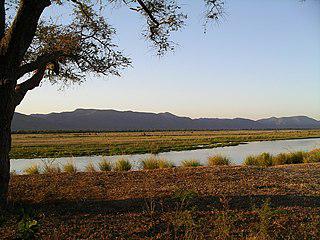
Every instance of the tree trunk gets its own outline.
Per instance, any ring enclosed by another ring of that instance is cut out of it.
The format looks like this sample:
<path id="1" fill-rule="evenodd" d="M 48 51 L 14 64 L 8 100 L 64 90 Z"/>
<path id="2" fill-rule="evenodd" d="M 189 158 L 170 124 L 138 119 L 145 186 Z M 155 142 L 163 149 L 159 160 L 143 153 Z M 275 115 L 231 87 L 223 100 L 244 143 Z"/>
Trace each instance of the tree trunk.
<path id="1" fill-rule="evenodd" d="M 14 93 L 12 83 L 8 82 L 5 78 L 0 78 L 0 208 L 6 205 L 7 199 L 9 182 L 10 178 L 10 163 L 9 154 L 11 147 L 11 124 L 14 112 L 15 107 L 14 102 Z"/>

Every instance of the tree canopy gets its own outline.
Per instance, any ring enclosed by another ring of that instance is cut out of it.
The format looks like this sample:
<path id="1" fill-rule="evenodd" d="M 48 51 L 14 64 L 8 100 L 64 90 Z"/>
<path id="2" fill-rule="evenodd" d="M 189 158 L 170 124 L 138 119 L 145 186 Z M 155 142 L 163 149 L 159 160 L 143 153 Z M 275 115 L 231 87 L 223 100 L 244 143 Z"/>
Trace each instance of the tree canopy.
<path id="1" fill-rule="evenodd" d="M 181 4 L 174 0 L 41 0 L 14 0 L 8 1 L 0 0 L 0 10 L 1 16 L 0 31 L 2 54 L 6 52 L 7 61 L 15 65 L 18 70 L 15 78 L 18 79 L 29 73 L 37 71 L 34 75 L 32 84 L 22 84 L 19 89 L 30 90 L 37 86 L 43 75 L 53 82 L 61 81 L 66 83 L 83 81 L 85 74 L 89 72 L 99 75 L 120 75 L 120 70 L 131 65 L 131 59 L 126 56 L 113 41 L 116 30 L 108 22 L 104 12 L 105 7 L 121 6 L 129 8 L 132 12 L 141 15 L 145 20 L 145 25 L 142 33 L 143 37 L 151 43 L 159 56 L 174 49 L 175 44 L 171 37 L 172 33 L 184 27 L 188 15 L 181 10 Z M 205 7 L 205 24 L 210 20 L 217 20 L 223 13 L 224 2 L 220 0 L 202 0 Z M 52 7 L 67 9 L 70 13 L 61 20 L 47 14 L 43 14 L 44 8 Z"/>

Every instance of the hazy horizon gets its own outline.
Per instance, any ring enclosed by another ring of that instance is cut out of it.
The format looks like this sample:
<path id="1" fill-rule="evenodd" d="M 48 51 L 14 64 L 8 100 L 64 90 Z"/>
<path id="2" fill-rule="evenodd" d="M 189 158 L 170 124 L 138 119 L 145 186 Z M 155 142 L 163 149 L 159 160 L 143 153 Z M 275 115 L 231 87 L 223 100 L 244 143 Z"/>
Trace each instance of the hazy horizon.
<path id="1" fill-rule="evenodd" d="M 190 15 L 184 30 L 174 35 L 173 39 L 180 44 L 174 53 L 170 53 L 159 59 L 140 35 L 141 19 L 125 8 L 113 9 L 106 12 L 111 24 L 118 30 L 117 41 L 120 47 L 133 61 L 133 67 L 122 72 L 122 77 L 96 78 L 88 76 L 88 81 L 79 86 L 73 86 L 62 91 L 57 91 L 59 86 L 52 86 L 47 82 L 29 93 L 16 111 L 25 114 L 70 111 L 79 108 L 128 110 L 144 112 L 170 112 L 178 116 L 218 118 L 242 118 L 255 119 L 303 115 L 319 120 L 320 114 L 320 1 L 307 1 L 303 3 L 290 0 L 279 1 L 275 0 L 262 1 L 246 0 L 240 1 L 228 0 L 226 7 L 227 15 L 220 25 L 211 26 L 206 34 L 203 33 L 202 5 L 197 1 L 182 5 Z"/>
<path id="2" fill-rule="evenodd" d="M 164 111 L 166 112 L 158 112 L 142 111 L 138 111 L 127 109 L 129 110 L 124 110 L 105 108 L 106 109 L 100 108 L 75 108 L 77 109 L 61 111 L 57 111 L 42 113 L 38 112 L 32 113 L 28 113 L 28 114 L 15 111 L 18 113 L 29 115 L 38 114 L 47 114 L 56 113 L 69 112 L 73 112 L 77 110 L 104 110 L 108 111 L 109 110 L 123 112 L 129 112 L 148 113 L 153 113 L 158 114 L 165 113 L 169 113 L 179 117 L 190 117 L 191 119 L 206 118 L 211 118 L 230 119 L 241 118 L 253 120 L 260 120 L 266 118 L 270 118 L 274 117 L 278 118 L 287 117 L 297 117 L 301 116 L 305 117 L 309 117 L 317 120 L 320 121 L 320 116 L 319 118 L 315 118 L 305 115 L 300 115 L 280 116 L 270 116 L 262 118 L 258 118 L 254 119 L 255 118 L 237 117 L 238 116 L 228 118 L 226 117 L 206 117 L 208 116 L 193 117 L 186 115 L 182 115 L 176 114 L 172 112 Z"/>

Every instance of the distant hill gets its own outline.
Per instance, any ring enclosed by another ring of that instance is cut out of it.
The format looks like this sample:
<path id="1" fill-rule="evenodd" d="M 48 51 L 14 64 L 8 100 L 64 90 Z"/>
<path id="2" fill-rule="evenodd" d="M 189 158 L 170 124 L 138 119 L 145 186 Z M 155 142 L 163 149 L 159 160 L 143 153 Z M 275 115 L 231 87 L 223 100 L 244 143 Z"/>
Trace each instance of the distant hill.
<path id="1" fill-rule="evenodd" d="M 254 120 L 240 118 L 230 119 L 206 118 L 192 119 L 188 117 L 180 117 L 167 112 L 165 113 L 151 113 L 127 111 L 106 110 L 86 109 L 78 109 L 71 112 L 67 112 L 44 114 L 35 114 L 27 115 L 19 113 L 15 113 L 12 126 L 12 131 L 25 130 L 79 130 L 84 131 L 88 130 L 97 131 L 124 131 L 147 130 L 219 130 L 258 129 L 320 129 L 320 121 L 304 116 L 300 116 L 277 118 L 273 117 L 268 119 Z"/>

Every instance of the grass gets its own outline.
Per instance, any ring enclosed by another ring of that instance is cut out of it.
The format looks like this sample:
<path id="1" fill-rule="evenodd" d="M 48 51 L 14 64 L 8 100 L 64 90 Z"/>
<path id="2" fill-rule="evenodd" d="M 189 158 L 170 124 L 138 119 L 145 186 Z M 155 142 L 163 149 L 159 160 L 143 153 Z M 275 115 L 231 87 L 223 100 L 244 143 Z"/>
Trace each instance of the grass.
<path id="1" fill-rule="evenodd" d="M 23 239 L 30 233 L 29 239 L 129 239 L 222 239 L 260 240 L 265 239 L 319 239 L 319 229 L 320 218 L 317 200 L 319 193 L 318 175 L 320 168 L 320 164 L 306 164 L 302 165 L 294 165 L 289 168 L 277 167 L 266 169 L 242 167 L 216 168 L 178 168 L 174 170 L 134 172 L 129 173 L 115 172 L 111 174 L 94 174 L 86 173 L 73 175 L 63 174 L 48 176 L 12 176 L 9 195 L 10 203 L 7 209 L 0 213 L 0 234 L 3 239 Z M 19 208 L 27 208 L 35 212 L 29 218 L 22 218 Z M 264 185 L 271 188 L 262 190 Z M 146 208 L 146 201 L 150 202 Z"/>
<path id="2" fill-rule="evenodd" d="M 227 166 L 231 164 L 231 161 L 228 157 L 220 155 L 213 155 L 215 156 L 210 156 L 208 159 L 208 165 L 211 166 L 216 166 L 227 165 Z"/>
<path id="3" fill-rule="evenodd" d="M 43 169 L 43 173 L 46 174 L 56 174 L 61 172 L 61 168 L 57 165 L 44 165 Z"/>
<path id="4" fill-rule="evenodd" d="M 87 172 L 96 172 L 96 169 L 93 163 L 91 162 L 90 162 L 86 165 L 85 170 Z"/>
<path id="5" fill-rule="evenodd" d="M 69 162 L 67 163 L 63 166 L 63 168 L 64 172 L 72 174 L 77 172 L 77 169 L 74 163 L 70 162 Z"/>
<path id="6" fill-rule="evenodd" d="M 104 159 L 100 162 L 99 162 L 98 166 L 100 171 L 105 172 L 111 171 L 112 170 L 112 166 L 111 162 L 110 162 L 105 159 Z"/>
<path id="7" fill-rule="evenodd" d="M 281 153 L 274 156 L 268 153 L 262 153 L 258 155 L 252 155 L 247 157 L 244 162 L 244 165 L 251 166 L 262 166 L 266 167 L 279 165 L 292 164 L 313 163 L 315 163 L 320 162 L 320 149 L 315 149 L 308 152 L 299 151 L 286 153 Z"/>
<path id="8" fill-rule="evenodd" d="M 244 165 L 251 166 L 259 166 L 268 167 L 273 165 L 273 156 L 269 153 L 264 152 L 258 155 L 251 155 L 246 158 L 244 162 Z"/>
<path id="9" fill-rule="evenodd" d="M 142 168 L 146 170 L 161 169 L 166 168 L 170 168 L 174 167 L 173 163 L 165 159 L 159 158 L 155 156 L 153 156 L 142 160 L 141 162 Z"/>
<path id="10" fill-rule="evenodd" d="M 153 132 L 131 132 L 79 133 L 73 132 L 69 133 L 23 134 L 13 134 L 12 150 L 10 154 L 12 159 L 25 158 L 47 158 L 99 155 L 139 154 L 144 153 L 155 153 L 167 151 L 177 151 L 238 145 L 244 142 L 277 140 L 290 139 L 313 138 L 320 137 L 320 130 L 298 130 L 264 131 L 242 130 L 244 131 L 175 131 Z"/>
<path id="11" fill-rule="evenodd" d="M 320 148 L 316 149 L 315 149 L 305 154 L 304 157 L 303 162 L 306 163 L 315 163 L 320 162 Z"/>
<path id="12" fill-rule="evenodd" d="M 131 170 L 132 166 L 130 162 L 126 159 L 120 159 L 116 161 L 114 168 L 115 171 L 127 171 Z"/>
<path id="13" fill-rule="evenodd" d="M 25 173 L 28 174 L 40 174 L 40 170 L 38 165 L 33 165 L 29 167 L 24 170 Z"/>
<path id="14" fill-rule="evenodd" d="M 279 154 L 274 156 L 266 152 L 256 155 L 249 155 L 244 161 L 243 165 L 250 166 L 254 166 L 267 167 L 279 165 L 290 164 L 312 163 L 316 163 L 320 162 L 320 149 L 315 149 L 308 152 L 299 151 Z M 165 159 L 154 156 L 142 160 L 141 165 L 142 169 L 147 170 L 170 168 L 174 167 L 173 163 Z M 228 166 L 231 164 L 231 160 L 227 157 L 220 155 L 215 155 L 208 158 L 208 166 Z M 132 169 L 132 166 L 129 160 L 122 158 L 115 163 L 113 170 L 118 171 L 128 171 Z M 42 169 L 42 173 L 47 174 L 53 174 L 60 173 L 61 171 L 60 167 L 52 163 L 45 163 Z M 99 170 L 104 172 L 111 171 L 113 164 L 105 159 L 98 163 Z M 191 159 L 180 162 L 182 167 L 198 167 L 203 165 L 197 160 Z M 69 162 L 63 166 L 63 171 L 69 173 L 75 173 L 78 171 L 73 162 Z M 38 165 L 33 165 L 23 171 L 27 174 L 40 174 L 40 169 Z M 85 168 L 85 172 L 96 172 L 97 170 L 91 161 Z"/>
<path id="15" fill-rule="evenodd" d="M 198 167 L 203 165 L 197 160 L 190 159 L 192 160 L 186 160 L 182 161 L 181 166 L 184 167 Z"/>

